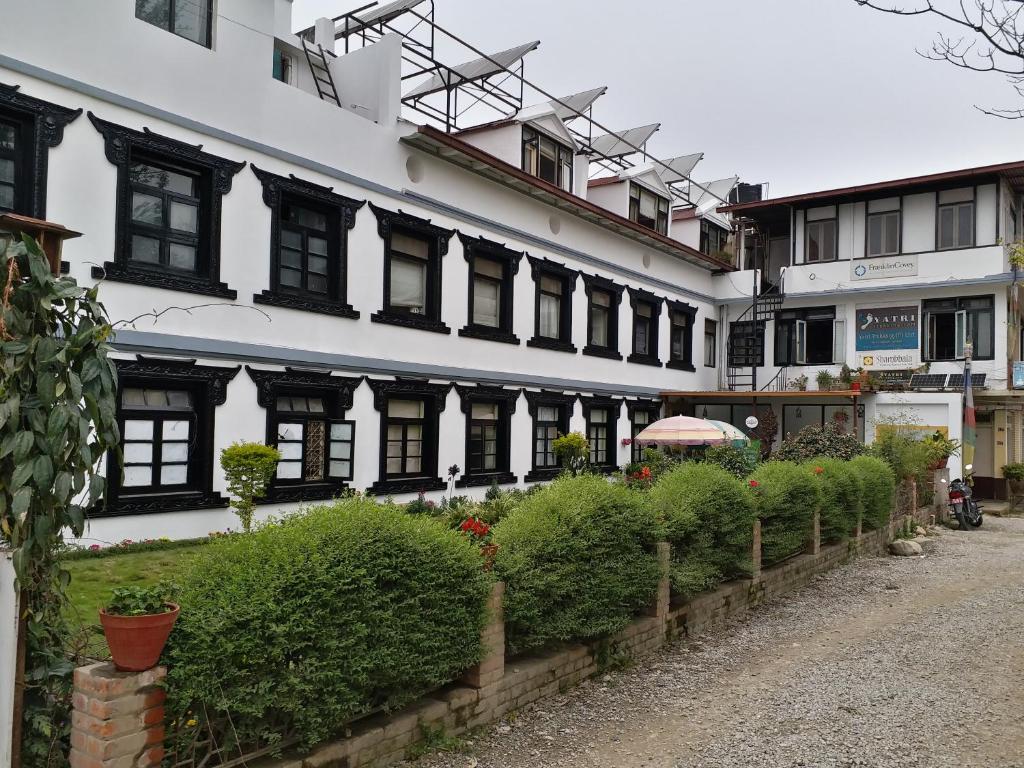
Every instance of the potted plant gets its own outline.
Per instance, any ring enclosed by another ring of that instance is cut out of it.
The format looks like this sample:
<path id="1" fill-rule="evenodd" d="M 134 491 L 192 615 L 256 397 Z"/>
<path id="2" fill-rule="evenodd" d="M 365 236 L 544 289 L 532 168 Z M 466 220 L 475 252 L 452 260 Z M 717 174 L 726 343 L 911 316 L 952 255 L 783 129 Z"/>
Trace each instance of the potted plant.
<path id="1" fill-rule="evenodd" d="M 831 389 L 835 380 L 832 374 L 827 370 L 823 369 L 818 372 L 816 376 L 816 382 L 820 391 L 827 391 Z"/>
<path id="2" fill-rule="evenodd" d="M 805 375 L 801 375 L 790 380 L 789 385 L 792 388 L 799 391 L 807 391 L 808 377 Z"/>
<path id="3" fill-rule="evenodd" d="M 929 469 L 938 469 L 946 467 L 948 463 L 948 458 L 956 453 L 960 447 L 959 441 L 948 439 L 941 432 L 938 431 L 926 437 L 922 441 L 928 449 L 929 465 Z"/>
<path id="4" fill-rule="evenodd" d="M 113 589 L 110 602 L 99 611 L 100 620 L 113 662 L 118 670 L 133 672 L 143 671 L 156 666 L 175 622 L 180 612 L 180 606 L 171 600 L 173 590 L 168 584 L 147 587 L 131 586 Z"/>
<path id="5" fill-rule="evenodd" d="M 853 371 L 845 362 L 841 368 L 838 378 L 839 383 L 847 390 L 851 389 L 853 381 Z"/>
<path id="6" fill-rule="evenodd" d="M 1015 495 L 1024 495 L 1024 463 L 1013 463 L 1003 466 L 1002 471 L 1003 476 L 1008 482 L 1010 491 Z"/>

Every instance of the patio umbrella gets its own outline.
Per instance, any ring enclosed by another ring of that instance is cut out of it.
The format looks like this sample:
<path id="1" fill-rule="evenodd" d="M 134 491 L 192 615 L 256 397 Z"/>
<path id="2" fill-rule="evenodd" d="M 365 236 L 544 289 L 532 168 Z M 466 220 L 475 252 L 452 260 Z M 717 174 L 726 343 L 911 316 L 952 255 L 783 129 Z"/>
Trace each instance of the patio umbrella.
<path id="1" fill-rule="evenodd" d="M 717 420 L 707 419 L 706 421 L 722 431 L 725 435 L 732 443 L 735 448 L 750 443 L 750 438 L 741 430 L 733 425 Z"/>
<path id="2" fill-rule="evenodd" d="M 667 445 L 684 446 L 715 445 L 729 442 L 730 438 L 720 429 L 707 420 L 684 416 L 674 416 L 657 421 L 649 425 L 634 437 L 634 442 L 646 445 Z"/>

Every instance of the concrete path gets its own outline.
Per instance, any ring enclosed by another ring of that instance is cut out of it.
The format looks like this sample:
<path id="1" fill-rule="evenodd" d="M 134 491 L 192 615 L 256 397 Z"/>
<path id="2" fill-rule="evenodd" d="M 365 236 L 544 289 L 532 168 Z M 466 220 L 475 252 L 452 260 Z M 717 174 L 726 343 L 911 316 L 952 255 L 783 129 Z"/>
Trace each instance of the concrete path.
<path id="1" fill-rule="evenodd" d="M 701 768 L 823 766 L 1024 768 L 1024 519 L 986 518 L 983 529 L 967 532 L 942 530 L 926 545 L 924 558 L 864 558 L 819 578 L 811 586 L 758 609 L 723 630 L 669 648 L 630 669 L 605 675 L 461 743 L 461 750 L 419 760 L 420 768 Z"/>

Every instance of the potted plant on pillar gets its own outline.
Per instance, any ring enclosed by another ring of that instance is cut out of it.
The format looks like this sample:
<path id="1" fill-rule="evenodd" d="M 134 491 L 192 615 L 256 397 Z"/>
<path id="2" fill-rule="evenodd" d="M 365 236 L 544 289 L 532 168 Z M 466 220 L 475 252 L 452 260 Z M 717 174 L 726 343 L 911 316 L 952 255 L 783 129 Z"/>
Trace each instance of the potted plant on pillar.
<path id="1" fill-rule="evenodd" d="M 1011 504 L 1011 508 L 1015 510 L 1024 494 L 1024 463 L 1011 463 L 1002 467 L 1002 474 L 1007 481 Z"/>
<path id="2" fill-rule="evenodd" d="M 121 671 L 136 672 L 150 669 L 157 664 L 180 610 L 179 604 L 172 602 L 173 586 L 166 584 L 145 587 L 134 586 L 115 588 L 107 606 L 99 611 L 101 623 L 114 665 Z"/>
<path id="3" fill-rule="evenodd" d="M 946 467 L 948 462 L 948 458 L 956 453 L 960 447 L 959 441 L 948 439 L 941 432 L 937 431 L 934 433 L 924 438 L 922 442 L 927 446 L 930 462 L 929 469 L 940 469 Z"/>

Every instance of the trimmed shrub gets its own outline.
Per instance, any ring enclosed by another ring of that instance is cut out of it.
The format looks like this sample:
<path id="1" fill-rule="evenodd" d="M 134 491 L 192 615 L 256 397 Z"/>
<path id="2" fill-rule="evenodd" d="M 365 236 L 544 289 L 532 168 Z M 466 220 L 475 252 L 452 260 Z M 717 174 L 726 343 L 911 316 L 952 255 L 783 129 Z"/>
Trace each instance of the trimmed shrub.
<path id="1" fill-rule="evenodd" d="M 868 530 L 876 530 L 890 522 L 894 501 L 895 487 L 895 475 L 891 467 L 884 461 L 876 457 L 866 455 L 857 457 L 850 462 L 851 466 L 860 477 L 863 489 L 863 529 Z"/>
<path id="2" fill-rule="evenodd" d="M 753 489 L 758 516 L 762 523 L 762 560 L 765 565 L 771 565 L 799 552 L 804 548 L 812 528 L 814 511 L 819 502 L 819 492 L 818 485 L 811 470 L 794 462 L 770 461 L 760 465 L 747 482 Z"/>
<path id="3" fill-rule="evenodd" d="M 826 457 L 844 460 L 848 460 L 865 452 L 865 448 L 856 436 L 843 431 L 836 423 L 831 422 L 821 426 L 813 425 L 805 427 L 794 436 L 788 435 L 774 456 L 776 460 L 802 463 L 818 457 Z"/>
<path id="4" fill-rule="evenodd" d="M 757 468 L 757 453 L 753 450 L 727 445 L 719 445 L 717 446 L 710 446 L 705 450 L 702 460 L 705 463 L 719 466 L 737 478 L 744 479 Z"/>
<path id="5" fill-rule="evenodd" d="M 249 535 L 229 537 L 210 543 L 184 576 L 181 591 L 182 611 L 164 657 L 169 666 L 168 705 L 172 720 L 186 716 L 215 719 L 228 715 L 242 745 L 259 738 L 275 744 L 285 734 L 296 734 L 306 747 L 331 735 L 345 722 L 376 707 L 396 707 L 457 677 L 481 657 L 480 633 L 484 625 L 491 578 L 483 572 L 478 549 L 436 520 L 407 515 L 394 505 L 379 505 L 369 499 L 351 498 L 257 528 Z"/>
<path id="6" fill-rule="evenodd" d="M 551 642 L 596 639 L 625 628 L 636 612 L 653 600 L 660 574 L 653 546 L 661 533 L 656 517 L 638 492 L 591 474 L 574 477 L 564 476 L 522 500 L 521 505 L 493 529 L 493 543 L 498 545 L 494 572 L 507 583 L 504 606 L 506 639 L 513 652 L 539 647 Z"/>
<path id="7" fill-rule="evenodd" d="M 855 534 L 858 519 L 862 510 L 863 486 L 859 475 L 849 462 L 825 457 L 820 457 L 804 464 L 811 471 L 819 485 L 820 503 L 820 530 L 822 541 L 826 543 L 835 543 Z"/>
<path id="8" fill-rule="evenodd" d="M 664 522 L 667 539 L 673 546 L 672 583 L 674 593 L 686 597 L 711 588 L 724 580 L 750 573 L 753 525 L 756 515 L 753 496 L 747 485 L 721 467 L 706 463 L 686 463 L 662 477 L 651 490 L 649 498 L 654 510 Z"/>

